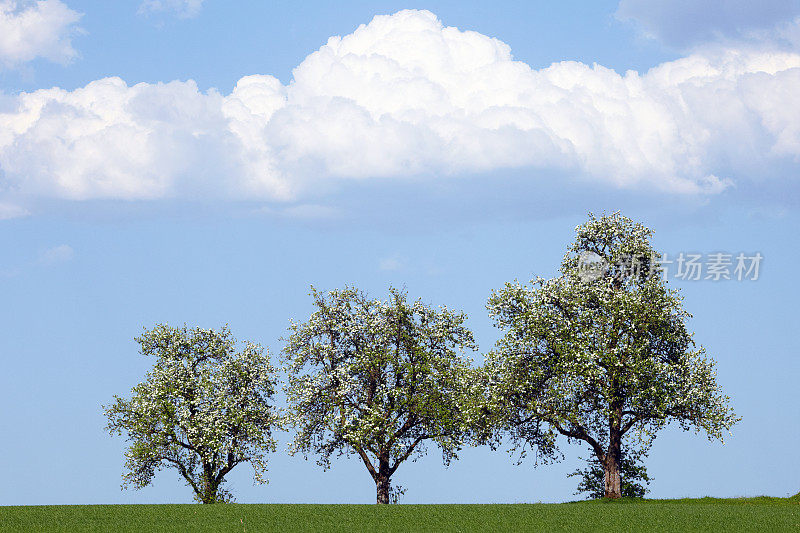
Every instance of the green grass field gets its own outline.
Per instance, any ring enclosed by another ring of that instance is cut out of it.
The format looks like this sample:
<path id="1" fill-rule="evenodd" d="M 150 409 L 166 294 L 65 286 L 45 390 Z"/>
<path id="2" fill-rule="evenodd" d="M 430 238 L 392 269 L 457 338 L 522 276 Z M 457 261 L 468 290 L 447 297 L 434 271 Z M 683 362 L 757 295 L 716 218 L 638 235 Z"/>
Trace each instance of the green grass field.
<path id="1" fill-rule="evenodd" d="M 206 531 L 210 532 L 305 531 L 647 531 L 800 531 L 800 495 L 789 498 L 770 498 L 658 500 L 605 502 L 601 501 L 555 504 L 461 505 L 288 505 L 276 504 L 254 505 L 128 505 L 0 507 L 0 531 L 71 531 L 139 532 Z"/>

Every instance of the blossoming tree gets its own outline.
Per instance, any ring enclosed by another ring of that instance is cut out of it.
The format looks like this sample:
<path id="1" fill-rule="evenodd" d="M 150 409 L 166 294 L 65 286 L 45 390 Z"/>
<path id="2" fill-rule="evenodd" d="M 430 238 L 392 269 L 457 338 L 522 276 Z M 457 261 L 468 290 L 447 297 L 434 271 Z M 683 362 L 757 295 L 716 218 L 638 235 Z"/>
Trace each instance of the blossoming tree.
<path id="1" fill-rule="evenodd" d="M 226 326 L 218 331 L 195 328 L 173 328 L 166 325 L 159 325 L 137 338 L 143 355 L 156 357 L 155 363 L 142 382 L 134 387 L 130 400 L 115 396 L 113 404 L 103 409 L 109 421 L 107 428 L 112 434 L 126 434 L 130 445 L 125 454 L 127 461 L 123 487 L 130 485 L 137 489 L 149 485 L 156 472 L 163 468 L 175 468 L 195 493 L 195 498 L 203 504 L 230 500 L 231 495 L 221 488 L 227 474 L 240 463 L 250 463 L 254 468 L 256 481 L 263 483 L 266 466 L 265 452 L 276 449 L 272 431 L 280 421 L 272 400 L 276 382 L 268 357 L 260 346 L 249 342 L 237 353 L 236 342 Z"/>
<path id="2" fill-rule="evenodd" d="M 497 426 L 509 433 L 516 446 L 542 442 L 555 444 L 558 435 L 587 444 L 604 471 L 604 495 L 613 499 L 622 496 L 620 473 L 624 438 L 632 450 L 647 449 L 658 431 L 671 421 L 686 429 L 704 430 L 709 439 L 721 439 L 738 420 L 716 382 L 715 362 L 706 356 L 702 347 L 696 347 L 685 321 L 691 316 L 683 309 L 682 299 L 676 290 L 670 289 L 656 267 L 661 256 L 650 246 L 651 230 L 617 213 L 599 218 L 590 215 L 589 222 L 577 227 L 577 237 L 562 261 L 559 276 L 548 280 L 538 278 L 529 285 L 510 283 L 491 296 L 488 306 L 497 326 L 506 332 L 486 361 L 486 369 L 490 387 L 490 412 L 499 413 Z"/>
<path id="3" fill-rule="evenodd" d="M 418 301 L 409 304 L 405 293 L 392 289 L 388 301 L 372 300 L 356 288 L 332 291 L 326 295 L 312 289 L 315 311 L 305 323 L 292 322 L 284 351 L 289 379 L 286 389 L 290 421 L 296 429 L 291 453 L 318 454 L 320 465 L 328 469 L 332 454 L 354 454 L 361 459 L 376 485 L 377 503 L 389 503 L 396 490 L 391 488 L 391 477 L 403 462 L 424 453 L 426 443 L 432 442 L 441 449 L 445 463 L 454 458 L 468 432 L 470 407 L 478 405 L 480 392 L 476 372 L 461 352 L 474 349 L 473 334 L 464 326 L 465 316 L 445 308 L 433 309 Z"/>

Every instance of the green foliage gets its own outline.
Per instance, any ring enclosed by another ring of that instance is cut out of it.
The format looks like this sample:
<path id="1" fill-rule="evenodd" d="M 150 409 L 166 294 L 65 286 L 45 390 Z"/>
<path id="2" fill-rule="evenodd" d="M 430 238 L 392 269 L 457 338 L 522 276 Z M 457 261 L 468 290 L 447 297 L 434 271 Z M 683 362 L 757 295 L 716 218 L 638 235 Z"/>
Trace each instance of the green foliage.
<path id="1" fill-rule="evenodd" d="M 729 398 L 722 394 L 716 381 L 715 364 L 695 342 L 685 323 L 690 316 L 682 307 L 682 298 L 676 290 L 670 289 L 654 267 L 661 255 L 650 245 L 651 230 L 617 213 L 597 218 L 591 215 L 588 222 L 576 228 L 577 236 L 562 260 L 559 277 L 547 280 L 537 276 L 528 286 L 515 282 L 492 294 L 487 308 L 504 335 L 487 358 L 486 369 L 490 389 L 488 411 L 495 414 L 494 426 L 510 435 L 515 450 L 535 445 L 545 457 L 554 455 L 557 435 L 587 443 L 599 462 L 613 469 L 611 458 L 619 458 L 623 435 L 635 446 L 648 447 L 659 430 L 672 421 L 684 429 L 704 430 L 709 439 L 722 439 L 738 419 L 729 406 Z M 601 265 L 588 276 L 582 261 L 589 254 Z"/>
<path id="2" fill-rule="evenodd" d="M 127 460 L 123 488 L 131 486 L 137 489 L 149 484 L 157 471 L 166 468 L 175 468 L 194 491 L 196 499 L 203 503 L 230 501 L 231 495 L 221 487 L 226 474 L 239 464 L 247 462 L 253 465 L 256 481 L 263 483 L 266 464 L 265 452 L 276 449 L 272 431 L 280 420 L 272 402 L 276 381 L 268 357 L 260 346 L 248 342 L 241 351 L 236 352 L 236 342 L 226 326 L 218 331 L 195 328 L 172 328 L 166 325 L 158 325 L 136 339 L 143 355 L 156 357 L 155 363 L 143 382 L 133 387 L 130 400 L 115 396 L 113 405 L 104 408 L 110 434 L 125 435 L 130 444 L 125 454 Z"/>
<path id="3" fill-rule="evenodd" d="M 296 430 L 291 453 L 318 454 L 319 464 L 328 469 L 332 454 L 354 454 L 361 458 L 377 486 L 379 504 L 389 500 L 389 479 L 402 462 L 425 454 L 425 444 L 430 441 L 440 448 L 445 463 L 456 457 L 470 425 L 469 415 L 480 402 L 478 374 L 461 352 L 474 349 L 473 335 L 464 325 L 466 317 L 445 308 L 434 309 L 418 301 L 409 304 L 405 293 L 392 289 L 387 301 L 370 299 L 362 292 L 350 287 L 323 294 L 312 288 L 315 311 L 305 323 L 291 323 L 291 334 L 284 349 L 288 378 L 286 389 L 290 421 Z"/>

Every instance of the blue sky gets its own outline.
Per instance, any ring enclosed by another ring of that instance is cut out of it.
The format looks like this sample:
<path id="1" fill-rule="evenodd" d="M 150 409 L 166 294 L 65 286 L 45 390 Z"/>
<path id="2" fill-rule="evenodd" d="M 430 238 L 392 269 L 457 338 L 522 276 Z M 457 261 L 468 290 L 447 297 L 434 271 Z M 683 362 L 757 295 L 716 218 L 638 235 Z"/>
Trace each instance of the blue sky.
<path id="1" fill-rule="evenodd" d="M 106 435 L 100 406 L 138 382 L 151 363 L 137 353 L 134 335 L 159 322 L 217 327 L 228 322 L 236 337 L 262 343 L 276 358 L 289 320 L 310 314 L 309 284 L 325 290 L 353 283 L 380 297 L 390 284 L 407 287 L 410 296 L 464 310 L 484 352 L 499 337 L 485 314 L 486 298 L 506 281 L 554 275 L 565 248 L 588 212 L 619 211 L 655 229 L 655 245 L 667 253 L 761 253 L 764 257 L 758 281 L 669 281 L 681 290 L 698 340 L 718 362 L 719 381 L 743 420 L 723 445 L 671 427 L 657 439 L 648 464 L 654 497 L 796 494 L 800 477 L 795 444 L 800 436 L 800 368 L 796 348 L 800 146 L 800 5 L 796 2 L 724 2 L 701 8 L 690 2 L 372 2 L 306 3 L 167 0 L 105 2 L 0 0 L 0 313 L 3 372 L 0 376 L 0 444 L 7 480 L 0 489 L 0 504 L 189 502 L 192 493 L 168 470 L 142 491 L 120 491 L 124 441 Z M 446 470 L 435 453 L 397 470 L 407 503 L 564 501 L 572 498 L 576 481 L 565 477 L 588 452 L 568 446 L 564 463 L 536 468 L 485 448 L 469 449 Z M 359 462 L 341 457 L 324 473 L 311 461 L 285 455 L 285 434 L 265 486 L 254 486 L 246 466 L 235 470 L 229 481 L 240 502 L 373 502 L 375 486 Z"/>

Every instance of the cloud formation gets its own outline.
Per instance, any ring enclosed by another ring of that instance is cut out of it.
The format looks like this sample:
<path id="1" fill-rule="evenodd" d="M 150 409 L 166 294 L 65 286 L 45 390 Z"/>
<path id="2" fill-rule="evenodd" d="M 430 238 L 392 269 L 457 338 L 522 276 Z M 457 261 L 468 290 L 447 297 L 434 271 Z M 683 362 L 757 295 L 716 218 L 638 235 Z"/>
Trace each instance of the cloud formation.
<path id="1" fill-rule="evenodd" d="M 40 57 L 59 63 L 67 63 L 78 55 L 71 43 L 72 37 L 81 31 L 77 24 L 82 15 L 72 10 L 60 0 L 42 0 L 34 1 L 0 0 L 0 67 L 11 68 Z"/>
<path id="2" fill-rule="evenodd" d="M 669 46 L 680 49 L 686 49 L 712 42 L 748 41 L 769 39 L 776 41 L 786 36 L 784 31 L 795 24 L 793 20 L 800 15 L 800 0 L 763 0 L 756 2 L 749 0 L 716 0 L 712 2 L 702 2 L 695 0 L 621 0 L 616 13 L 617 18 L 635 22 L 647 37 L 658 40 Z"/>
<path id="3" fill-rule="evenodd" d="M 29 213 L 27 210 L 17 205 L 4 203 L 0 203 L 0 220 L 6 220 L 16 218 L 20 218 L 28 215 Z"/>
<path id="4" fill-rule="evenodd" d="M 800 54 L 785 52 L 726 49 L 692 55 L 660 65 L 643 74 L 631 71 L 621 74 L 602 66 L 566 61 L 538 70 L 513 59 L 509 45 L 480 33 L 444 26 L 431 12 L 410 10 L 378 17 L 343 37 L 335 36 L 296 67 L 288 86 L 269 74 L 242 77 L 230 94 L 199 90 L 194 81 L 128 85 L 119 78 L 100 79 L 76 90 L 47 89 L 19 94 L 0 107 L 0 190 L 15 198 L 27 197 L 156 199 L 196 197 L 299 200 L 317 187 L 334 187 L 339 181 L 467 174 L 507 168 L 557 169 L 612 188 L 656 190 L 684 194 L 717 193 L 736 180 L 755 179 L 800 158 L 800 107 L 794 97 L 800 89 Z"/>
<path id="5" fill-rule="evenodd" d="M 39 259 L 40 263 L 49 265 L 63 263 L 71 260 L 75 255 L 73 248 L 66 244 L 62 244 L 48 249 L 41 253 Z"/>
<path id="6" fill-rule="evenodd" d="M 197 16 L 202 8 L 203 0 L 143 0 L 140 5 L 138 12 L 142 14 L 165 12 L 172 12 L 180 18 L 191 18 Z"/>
<path id="7" fill-rule="evenodd" d="M 406 262 L 403 258 L 396 254 L 389 256 L 385 257 L 379 260 L 379 269 L 382 271 L 395 271 L 400 270 L 404 267 Z"/>

